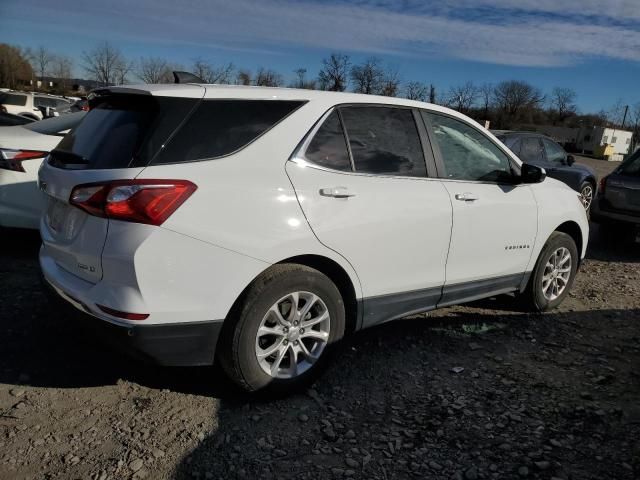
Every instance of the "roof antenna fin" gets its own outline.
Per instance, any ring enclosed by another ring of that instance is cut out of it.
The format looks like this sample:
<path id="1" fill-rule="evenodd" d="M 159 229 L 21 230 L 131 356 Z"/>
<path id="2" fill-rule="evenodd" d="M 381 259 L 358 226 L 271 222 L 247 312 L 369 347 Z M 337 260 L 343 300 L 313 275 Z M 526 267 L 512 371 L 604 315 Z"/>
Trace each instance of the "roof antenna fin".
<path id="1" fill-rule="evenodd" d="M 197 83 L 202 84 L 207 83 L 199 77 L 191 73 L 182 71 L 173 71 L 174 83 L 178 84 L 191 83 Z"/>

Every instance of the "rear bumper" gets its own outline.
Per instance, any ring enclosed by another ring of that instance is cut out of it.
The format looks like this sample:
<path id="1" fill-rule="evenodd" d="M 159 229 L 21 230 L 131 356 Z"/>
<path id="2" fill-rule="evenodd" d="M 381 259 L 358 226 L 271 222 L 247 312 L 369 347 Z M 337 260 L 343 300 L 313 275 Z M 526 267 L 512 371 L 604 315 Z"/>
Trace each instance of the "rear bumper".
<path id="1" fill-rule="evenodd" d="M 223 324 L 223 320 L 142 325 L 121 324 L 101 319 L 88 312 L 81 303 L 73 303 L 65 297 L 43 277 L 43 284 L 51 302 L 81 328 L 118 350 L 145 361 L 166 366 L 183 366 L 212 365 L 214 361 L 216 344 Z"/>
<path id="2" fill-rule="evenodd" d="M 597 223 L 616 222 L 631 224 L 640 225 L 640 215 L 634 215 L 623 213 L 610 211 L 602 208 L 600 198 L 593 202 L 591 209 L 591 219 Z"/>

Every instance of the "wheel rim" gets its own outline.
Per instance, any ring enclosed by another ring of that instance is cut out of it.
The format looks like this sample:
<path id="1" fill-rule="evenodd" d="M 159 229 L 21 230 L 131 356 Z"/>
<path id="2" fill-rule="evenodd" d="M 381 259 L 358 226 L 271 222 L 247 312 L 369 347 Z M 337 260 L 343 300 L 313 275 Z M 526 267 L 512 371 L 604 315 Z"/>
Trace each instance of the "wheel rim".
<path id="1" fill-rule="evenodd" d="M 293 378 L 305 372 L 319 359 L 327 344 L 330 332 L 330 316 L 325 302 L 318 296 L 310 292 L 298 291 L 285 295 L 272 305 L 262 319 L 256 336 L 255 353 L 259 364 L 264 372 L 274 378 Z"/>
<path id="2" fill-rule="evenodd" d="M 592 202 L 593 196 L 593 188 L 591 185 L 587 185 L 582 189 L 581 194 L 581 201 L 585 209 L 587 210 L 589 209 Z"/>
<path id="3" fill-rule="evenodd" d="M 550 301 L 557 299 L 565 290 L 569 282 L 571 274 L 572 260 L 570 251 L 564 247 L 560 247 L 551 254 L 545 266 L 542 279 L 542 291 L 545 298 Z"/>

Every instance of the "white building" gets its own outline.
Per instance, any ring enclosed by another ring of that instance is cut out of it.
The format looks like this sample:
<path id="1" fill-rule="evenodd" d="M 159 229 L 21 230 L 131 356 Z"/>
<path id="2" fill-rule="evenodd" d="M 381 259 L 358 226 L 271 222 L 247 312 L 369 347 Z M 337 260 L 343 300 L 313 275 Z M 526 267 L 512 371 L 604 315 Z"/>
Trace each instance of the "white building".
<path id="1" fill-rule="evenodd" d="M 593 126 L 595 127 L 581 127 L 578 133 L 576 141 L 576 148 L 581 151 L 598 155 L 602 153 L 607 145 L 613 146 L 613 155 L 625 155 L 629 152 L 632 136 L 632 132 L 619 129 Z"/>

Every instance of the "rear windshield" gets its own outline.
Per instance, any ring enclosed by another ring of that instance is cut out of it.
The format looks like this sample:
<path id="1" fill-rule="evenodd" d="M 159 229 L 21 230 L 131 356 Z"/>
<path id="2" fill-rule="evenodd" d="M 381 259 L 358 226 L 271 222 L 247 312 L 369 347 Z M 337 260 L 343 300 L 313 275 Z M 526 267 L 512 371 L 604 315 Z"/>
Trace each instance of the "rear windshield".
<path id="1" fill-rule="evenodd" d="M 168 164 L 215 158 L 231 154 L 244 147 L 271 128 L 303 103 L 298 101 L 252 100 L 205 100 L 130 94 L 119 94 L 91 100 L 91 109 L 77 128 L 68 134 L 51 154 L 51 164 L 61 166 L 81 164 L 84 168 L 107 169 L 146 166 L 150 164 Z"/>
<path id="2" fill-rule="evenodd" d="M 189 113 L 197 103 L 198 99 L 155 97 L 150 95 L 122 94 L 102 97 L 92 100 L 92 108 L 76 128 L 66 135 L 50 156 L 50 162 L 57 166 L 73 165 L 75 169 L 78 164 L 91 169 L 109 169 L 146 166 L 180 123 Z"/>
<path id="3" fill-rule="evenodd" d="M 15 94 L 7 93 L 0 93 L 0 104 L 9 105 L 21 106 L 25 106 L 27 99 L 26 95 Z"/>
<path id="4" fill-rule="evenodd" d="M 640 150 L 638 150 L 627 160 L 619 167 L 619 172 L 630 175 L 640 176 Z"/>

